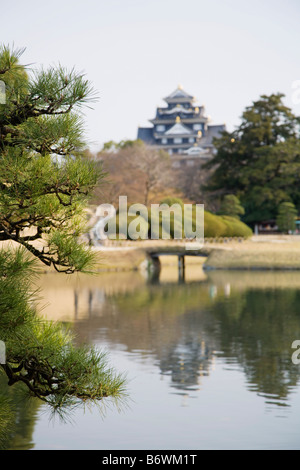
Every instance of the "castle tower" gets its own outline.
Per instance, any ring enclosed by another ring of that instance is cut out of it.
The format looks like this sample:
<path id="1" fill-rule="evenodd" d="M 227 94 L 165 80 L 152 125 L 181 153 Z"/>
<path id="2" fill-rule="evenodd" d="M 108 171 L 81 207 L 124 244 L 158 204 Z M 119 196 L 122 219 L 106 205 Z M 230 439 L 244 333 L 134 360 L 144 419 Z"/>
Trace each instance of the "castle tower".
<path id="1" fill-rule="evenodd" d="M 173 156 L 174 160 L 195 158 L 207 160 L 212 156 L 213 148 L 212 139 L 220 135 L 225 128 L 224 124 L 218 126 L 209 124 L 209 119 L 206 115 L 204 106 L 197 105 L 194 96 L 188 94 L 180 85 L 170 95 L 164 98 L 167 107 L 157 107 L 155 118 L 150 120 L 152 127 L 139 127 L 137 138 L 142 140 L 147 144 L 166 151 Z"/>

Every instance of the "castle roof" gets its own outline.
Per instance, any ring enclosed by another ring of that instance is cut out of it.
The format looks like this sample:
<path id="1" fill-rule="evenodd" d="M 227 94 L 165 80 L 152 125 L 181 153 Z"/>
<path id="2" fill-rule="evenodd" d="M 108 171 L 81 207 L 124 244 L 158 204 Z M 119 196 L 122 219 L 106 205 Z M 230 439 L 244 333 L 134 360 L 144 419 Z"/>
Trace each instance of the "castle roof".
<path id="1" fill-rule="evenodd" d="M 195 109 L 188 109 L 179 104 L 177 104 L 177 105 L 170 109 L 160 109 L 160 113 L 165 114 L 171 114 L 178 113 L 193 114 L 195 113 Z"/>
<path id="2" fill-rule="evenodd" d="M 138 130 L 138 134 L 137 138 L 142 140 L 148 144 L 155 144 L 155 140 L 153 136 L 153 128 L 147 127 L 139 127 Z"/>
<path id="3" fill-rule="evenodd" d="M 175 102 L 190 102 L 194 100 L 194 97 L 183 90 L 181 85 L 178 85 L 177 89 L 173 91 L 170 95 L 163 99 L 168 103 Z"/>
<path id="4" fill-rule="evenodd" d="M 164 135 L 181 135 L 192 134 L 192 131 L 186 126 L 184 126 L 181 122 L 177 122 L 167 131 L 166 131 Z"/>
<path id="5" fill-rule="evenodd" d="M 206 134 L 202 139 L 201 144 L 203 146 L 213 146 L 213 139 L 221 137 L 222 132 L 226 129 L 225 123 L 221 125 L 208 125 L 207 129 Z"/>

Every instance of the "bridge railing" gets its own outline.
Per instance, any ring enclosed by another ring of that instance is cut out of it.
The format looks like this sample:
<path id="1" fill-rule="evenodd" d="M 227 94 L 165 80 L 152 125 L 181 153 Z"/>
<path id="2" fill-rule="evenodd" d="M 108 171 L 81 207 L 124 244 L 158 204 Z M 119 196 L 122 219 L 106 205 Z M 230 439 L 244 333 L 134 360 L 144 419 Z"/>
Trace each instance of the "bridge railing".
<path id="1" fill-rule="evenodd" d="M 155 240 L 115 240 L 105 239 L 101 245 L 104 247 L 132 247 L 157 245 L 175 246 L 176 245 L 184 245 L 187 243 L 192 243 L 196 240 L 183 239 L 173 240 L 161 240 L 163 239 Z M 208 237 L 204 239 L 204 244 L 218 244 L 237 243 L 241 243 L 248 239 L 245 237 Z"/>

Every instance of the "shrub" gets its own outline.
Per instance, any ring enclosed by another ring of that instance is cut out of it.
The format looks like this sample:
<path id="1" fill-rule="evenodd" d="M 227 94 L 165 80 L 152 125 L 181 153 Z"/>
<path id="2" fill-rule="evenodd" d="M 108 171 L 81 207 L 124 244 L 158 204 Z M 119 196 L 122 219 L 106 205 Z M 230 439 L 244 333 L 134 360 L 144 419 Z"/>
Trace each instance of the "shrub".
<path id="1" fill-rule="evenodd" d="M 222 236 L 229 237 L 249 237 L 253 234 L 251 228 L 239 220 L 234 217 L 228 216 L 221 216 L 221 218 L 225 224 L 226 226 L 226 231 L 224 235 Z"/>

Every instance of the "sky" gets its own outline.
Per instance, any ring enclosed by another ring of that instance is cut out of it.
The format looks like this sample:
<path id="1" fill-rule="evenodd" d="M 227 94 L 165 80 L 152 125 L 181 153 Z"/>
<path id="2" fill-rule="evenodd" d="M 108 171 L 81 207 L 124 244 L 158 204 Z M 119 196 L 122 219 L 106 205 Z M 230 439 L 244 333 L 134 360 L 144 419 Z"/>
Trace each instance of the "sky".
<path id="1" fill-rule="evenodd" d="M 50 1 L 32 0 L 15 0 L 11 2 L 0 0 L 0 40 L 2 44 L 26 48 L 21 60 L 23 64 L 31 64 L 32 69 L 60 64 L 86 74 L 98 95 L 98 101 L 85 110 L 86 138 L 91 151 L 98 151 L 108 140 L 136 139 L 138 126 L 152 126 L 149 122 L 155 115 L 156 107 L 167 105 L 162 100 L 181 84 L 185 90 L 196 98 L 199 105 L 204 105 L 212 124 L 225 124 L 229 132 L 239 125 L 243 110 L 262 95 L 280 92 L 285 95 L 284 103 L 300 116 L 300 100 L 296 98 L 295 91 L 300 85 L 300 0 L 149 0 L 54 0 Z"/>

